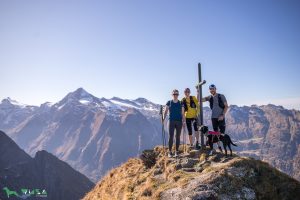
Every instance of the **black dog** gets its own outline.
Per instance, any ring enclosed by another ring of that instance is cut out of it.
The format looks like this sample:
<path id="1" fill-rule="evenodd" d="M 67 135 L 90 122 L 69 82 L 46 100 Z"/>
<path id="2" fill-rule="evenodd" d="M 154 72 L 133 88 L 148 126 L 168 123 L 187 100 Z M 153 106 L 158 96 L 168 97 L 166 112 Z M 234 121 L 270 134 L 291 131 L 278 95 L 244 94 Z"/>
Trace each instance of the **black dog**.
<path id="1" fill-rule="evenodd" d="M 208 138 L 206 146 L 207 145 L 209 145 L 212 151 L 213 149 L 213 143 L 218 143 L 220 140 L 223 144 L 223 145 L 225 152 L 226 157 L 227 155 L 227 145 L 230 151 L 230 155 L 232 156 L 232 154 L 231 143 L 233 146 L 237 146 L 237 145 L 233 143 L 229 135 L 225 134 L 215 135 L 209 134 L 209 131 L 207 126 L 201 126 L 200 129 L 201 132 Z M 223 152 L 222 149 L 218 144 L 220 151 Z"/>

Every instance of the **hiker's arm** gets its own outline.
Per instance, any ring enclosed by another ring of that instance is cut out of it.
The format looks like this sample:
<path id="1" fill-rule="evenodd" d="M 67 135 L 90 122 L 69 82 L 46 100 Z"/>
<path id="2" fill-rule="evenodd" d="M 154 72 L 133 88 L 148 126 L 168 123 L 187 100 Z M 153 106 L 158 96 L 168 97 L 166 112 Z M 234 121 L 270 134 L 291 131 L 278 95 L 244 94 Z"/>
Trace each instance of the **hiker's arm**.
<path id="1" fill-rule="evenodd" d="M 209 100 L 209 97 L 204 97 L 203 99 L 202 97 L 202 102 L 205 102 Z"/>
<path id="2" fill-rule="evenodd" d="M 228 103 L 226 102 L 224 102 L 224 106 L 225 106 L 223 113 L 224 118 L 225 116 L 226 112 L 227 113 L 229 106 L 228 108 Z"/>
<path id="3" fill-rule="evenodd" d="M 183 106 L 182 108 L 182 120 L 184 125 L 186 121 L 185 114 L 185 110 Z"/>
<path id="4" fill-rule="evenodd" d="M 227 102 L 224 102 L 224 107 L 225 105 L 223 112 L 219 117 L 218 119 L 220 120 L 224 120 L 225 116 L 226 113 L 228 109 L 228 105 Z"/>
<path id="5" fill-rule="evenodd" d="M 225 115 L 228 110 L 228 105 L 226 97 L 223 95 L 221 95 L 221 97 L 225 107 L 224 106 L 223 115 L 225 118 Z"/>
<path id="6" fill-rule="evenodd" d="M 226 112 L 227 112 L 228 108 L 228 104 L 226 99 L 224 95 L 221 95 L 221 100 L 222 100 L 225 107 L 224 106 L 223 113 L 219 116 L 219 120 L 224 120 Z"/>

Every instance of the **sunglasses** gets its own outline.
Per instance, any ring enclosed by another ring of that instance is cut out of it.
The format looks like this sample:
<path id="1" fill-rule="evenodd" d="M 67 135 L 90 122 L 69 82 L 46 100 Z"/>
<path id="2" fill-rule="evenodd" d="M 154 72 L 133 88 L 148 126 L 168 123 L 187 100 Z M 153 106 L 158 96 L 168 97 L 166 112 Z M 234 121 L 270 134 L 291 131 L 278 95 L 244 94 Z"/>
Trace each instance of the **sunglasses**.
<path id="1" fill-rule="evenodd" d="M 190 93 L 190 91 L 186 91 L 183 93 Z"/>
<path id="2" fill-rule="evenodd" d="M 178 96 L 179 94 L 178 93 L 174 93 L 173 96 Z"/>

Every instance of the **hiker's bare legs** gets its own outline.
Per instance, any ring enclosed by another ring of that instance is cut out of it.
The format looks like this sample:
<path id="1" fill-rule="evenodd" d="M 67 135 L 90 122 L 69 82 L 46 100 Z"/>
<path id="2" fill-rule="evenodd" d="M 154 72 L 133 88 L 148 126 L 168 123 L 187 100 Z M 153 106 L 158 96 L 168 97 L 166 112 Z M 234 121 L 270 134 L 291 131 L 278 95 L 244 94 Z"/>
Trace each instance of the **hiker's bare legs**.
<path id="1" fill-rule="evenodd" d="M 196 141 L 199 141 L 199 131 L 195 131 L 195 135 Z"/>
<path id="2" fill-rule="evenodd" d="M 191 135 L 189 135 L 189 140 L 191 147 L 193 144 L 193 136 Z"/>

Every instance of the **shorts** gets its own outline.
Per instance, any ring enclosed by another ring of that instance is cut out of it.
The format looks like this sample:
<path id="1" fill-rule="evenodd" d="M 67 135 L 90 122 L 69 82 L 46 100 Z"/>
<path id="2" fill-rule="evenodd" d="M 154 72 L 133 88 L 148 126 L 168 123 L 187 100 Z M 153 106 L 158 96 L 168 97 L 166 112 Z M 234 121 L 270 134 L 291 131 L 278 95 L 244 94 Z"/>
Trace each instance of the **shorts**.
<path id="1" fill-rule="evenodd" d="M 212 118 L 212 123 L 214 131 L 216 131 L 220 132 L 224 134 L 225 132 L 226 127 L 225 120 L 226 119 L 219 121 L 218 118 Z"/>
<path id="2" fill-rule="evenodd" d="M 198 131 L 198 123 L 196 118 L 186 118 L 186 123 L 188 131 L 188 134 L 191 135 L 192 135 L 193 131 L 192 130 L 192 126 L 194 127 L 194 131 Z"/>

